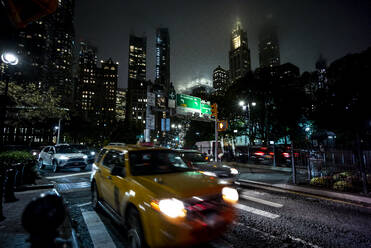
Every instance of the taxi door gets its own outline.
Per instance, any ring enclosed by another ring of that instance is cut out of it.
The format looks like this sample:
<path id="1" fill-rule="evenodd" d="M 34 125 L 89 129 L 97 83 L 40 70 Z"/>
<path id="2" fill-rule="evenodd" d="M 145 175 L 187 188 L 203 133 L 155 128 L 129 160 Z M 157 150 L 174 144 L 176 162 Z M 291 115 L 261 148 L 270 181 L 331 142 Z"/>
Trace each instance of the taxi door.
<path id="1" fill-rule="evenodd" d="M 123 151 L 118 153 L 117 159 L 114 164 L 116 172 L 117 175 L 113 176 L 112 177 L 112 181 L 114 189 L 113 209 L 117 211 L 116 212 L 120 214 L 122 210 L 122 206 L 125 205 L 125 201 L 127 202 L 129 198 L 135 196 L 135 192 L 132 190 L 130 190 L 128 178 L 127 180 L 127 170 L 128 162 L 127 164 L 128 159 L 128 155 L 127 151 Z"/>
<path id="2" fill-rule="evenodd" d="M 113 192 L 113 185 L 112 181 L 111 170 L 114 164 L 114 161 L 117 155 L 115 150 L 109 150 L 104 157 L 101 163 L 100 170 L 99 169 L 100 185 L 100 191 L 101 195 L 100 197 L 113 208 L 112 204 L 114 195 Z"/>

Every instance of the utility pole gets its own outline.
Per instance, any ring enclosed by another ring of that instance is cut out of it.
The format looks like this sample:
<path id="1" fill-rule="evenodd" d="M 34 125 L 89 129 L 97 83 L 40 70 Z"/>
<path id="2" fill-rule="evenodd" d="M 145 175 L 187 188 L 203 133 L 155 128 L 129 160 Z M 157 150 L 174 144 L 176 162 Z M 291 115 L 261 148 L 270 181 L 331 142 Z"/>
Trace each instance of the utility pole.
<path id="1" fill-rule="evenodd" d="M 215 117 L 215 160 L 217 163 L 218 159 L 218 129 L 217 125 L 218 121 L 218 113 L 217 104 L 215 103 L 211 105 L 211 112 L 212 112 L 211 116 Z"/>
<path id="2" fill-rule="evenodd" d="M 61 119 L 59 119 L 58 125 L 57 140 L 57 144 L 61 143 L 60 142 L 60 135 L 61 123 Z"/>

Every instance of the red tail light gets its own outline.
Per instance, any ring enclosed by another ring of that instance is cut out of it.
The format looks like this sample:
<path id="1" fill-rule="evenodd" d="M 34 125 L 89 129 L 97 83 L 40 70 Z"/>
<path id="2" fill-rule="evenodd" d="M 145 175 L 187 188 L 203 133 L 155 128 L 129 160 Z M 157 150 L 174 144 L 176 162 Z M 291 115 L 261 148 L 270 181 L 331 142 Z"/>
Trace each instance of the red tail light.
<path id="1" fill-rule="evenodd" d="M 282 153 L 282 154 L 285 158 L 289 158 L 290 156 L 290 154 L 286 152 Z"/>
<path id="2" fill-rule="evenodd" d="M 261 156 L 262 156 L 266 153 L 260 151 L 259 152 L 255 152 L 254 155 Z"/>
<path id="3" fill-rule="evenodd" d="M 274 154 L 275 153 L 271 152 L 268 154 L 273 156 Z"/>

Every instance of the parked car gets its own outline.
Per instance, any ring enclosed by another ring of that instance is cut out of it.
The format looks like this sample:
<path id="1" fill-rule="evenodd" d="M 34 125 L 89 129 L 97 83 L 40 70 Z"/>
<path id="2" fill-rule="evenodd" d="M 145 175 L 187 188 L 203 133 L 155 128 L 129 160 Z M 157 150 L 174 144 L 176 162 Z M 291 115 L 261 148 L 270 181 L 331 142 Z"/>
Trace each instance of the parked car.
<path id="1" fill-rule="evenodd" d="M 208 159 L 200 151 L 196 150 L 176 150 L 180 155 L 183 160 L 188 166 L 188 167 L 192 169 L 197 170 L 206 175 L 211 176 L 217 177 L 221 183 L 228 184 L 234 184 L 236 177 L 239 173 L 238 170 L 229 166 L 206 160 Z"/>
<path id="2" fill-rule="evenodd" d="M 198 243 L 207 242 L 217 237 L 226 230 L 227 226 L 233 222 L 235 215 L 233 204 L 238 201 L 238 193 L 234 188 L 219 184 L 214 178 L 192 170 L 186 165 L 177 152 L 166 148 L 137 145 L 122 145 L 116 144 L 104 147 L 98 155 L 93 165 L 93 171 L 91 180 L 92 202 L 94 209 L 105 209 L 116 222 L 127 225 L 127 233 L 130 247 L 164 247 L 187 246 Z"/>
<path id="3" fill-rule="evenodd" d="M 71 144 L 70 146 L 74 148 L 79 152 L 84 154 L 88 156 L 87 162 L 89 165 L 93 163 L 95 159 L 96 152 L 95 149 L 91 148 L 86 145 L 78 144 Z"/>
<path id="4" fill-rule="evenodd" d="M 73 147 L 67 144 L 59 144 L 52 146 L 47 146 L 40 152 L 38 160 L 40 168 L 45 168 L 43 167 L 48 166 L 52 168 L 53 172 L 57 172 L 60 168 L 77 168 L 84 169 L 88 164 L 87 159 L 88 161 L 88 156 L 80 152 Z"/>

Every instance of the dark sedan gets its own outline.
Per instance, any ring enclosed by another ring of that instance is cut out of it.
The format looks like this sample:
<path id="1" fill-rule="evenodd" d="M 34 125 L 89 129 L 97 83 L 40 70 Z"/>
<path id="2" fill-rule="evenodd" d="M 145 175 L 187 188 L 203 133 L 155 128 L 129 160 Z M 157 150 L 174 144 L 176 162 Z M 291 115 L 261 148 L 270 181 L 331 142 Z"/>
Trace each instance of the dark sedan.
<path id="1" fill-rule="evenodd" d="M 176 150 L 180 155 L 183 161 L 191 168 L 197 170 L 206 175 L 216 177 L 218 178 L 220 183 L 227 184 L 234 184 L 236 177 L 239 173 L 238 170 L 229 166 L 220 164 L 213 162 L 208 161 L 205 155 L 203 155 L 200 151 L 194 150 Z"/>

